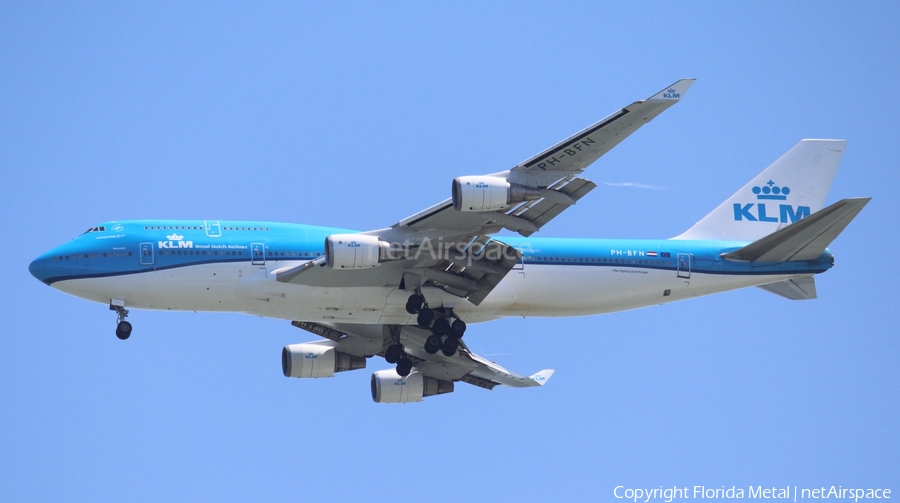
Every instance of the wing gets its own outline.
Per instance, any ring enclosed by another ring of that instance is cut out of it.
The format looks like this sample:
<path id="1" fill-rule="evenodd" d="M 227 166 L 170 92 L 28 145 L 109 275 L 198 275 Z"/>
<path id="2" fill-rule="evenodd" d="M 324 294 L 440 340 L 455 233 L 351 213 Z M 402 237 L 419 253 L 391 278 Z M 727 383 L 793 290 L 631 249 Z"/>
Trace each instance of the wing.
<path id="1" fill-rule="evenodd" d="M 464 212 L 455 210 L 452 199 L 448 199 L 401 221 L 393 227 L 424 231 L 437 229 L 490 234 L 503 227 L 528 237 L 593 189 L 597 185 L 578 176 L 591 164 L 639 128 L 679 101 L 693 83 L 695 79 L 682 79 L 647 99 L 633 103 L 523 162 L 506 172 L 498 173 L 489 176 L 504 178 L 512 183 L 539 189 L 540 197 L 509 209 L 483 212 Z"/>
<path id="2" fill-rule="evenodd" d="M 489 186 L 475 179 L 484 179 L 494 187 L 492 194 L 502 194 L 506 199 L 499 205 L 502 209 L 478 211 L 467 205 L 455 204 L 452 197 L 389 227 L 360 234 L 375 239 L 402 253 L 399 259 L 393 258 L 374 267 L 351 270 L 336 270 L 326 266 L 327 260 L 323 258 L 296 267 L 276 271 L 276 281 L 316 286 L 346 287 L 372 286 L 419 290 L 422 286 L 434 286 L 478 305 L 522 257 L 521 252 L 490 236 L 505 228 L 529 237 L 597 186 L 579 175 L 584 169 L 640 127 L 680 100 L 695 80 L 683 79 L 645 100 L 635 102 L 507 171 L 479 177 L 462 177 L 454 180 L 454 191 L 463 178 L 472 179 L 473 187 Z M 513 191 L 522 195 L 521 202 L 510 204 Z"/>
<path id="3" fill-rule="evenodd" d="M 344 324 L 340 323 L 324 324 L 305 322 L 293 322 L 295 326 L 337 342 L 336 350 L 359 356 L 368 357 L 376 355 L 383 356 L 388 346 L 397 342 L 404 345 L 407 354 L 414 362 L 416 371 L 433 378 L 453 382 L 463 382 L 490 390 L 497 386 L 514 387 L 518 388 L 540 386 L 546 383 L 555 371 L 551 369 L 543 370 L 530 376 L 521 375 L 510 371 L 495 363 L 474 353 L 461 341 L 459 349 L 455 355 L 448 357 L 439 352 L 433 355 L 426 353 L 422 348 L 430 330 L 412 326 Z"/>
<path id="4" fill-rule="evenodd" d="M 538 173 L 544 171 L 550 171 L 567 173 L 580 172 L 646 123 L 680 100 L 696 79 L 682 79 L 656 94 L 645 100 L 635 102 L 516 166 L 513 170 L 528 173 Z"/>

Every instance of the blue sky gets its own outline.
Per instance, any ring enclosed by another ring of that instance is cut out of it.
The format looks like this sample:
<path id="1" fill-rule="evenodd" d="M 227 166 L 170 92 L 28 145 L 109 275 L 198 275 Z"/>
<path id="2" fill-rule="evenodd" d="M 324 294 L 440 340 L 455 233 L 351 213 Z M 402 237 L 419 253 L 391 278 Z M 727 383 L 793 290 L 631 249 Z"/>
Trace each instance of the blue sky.
<path id="1" fill-rule="evenodd" d="M 609 500 L 614 487 L 791 485 L 900 488 L 900 386 L 897 295 L 897 171 L 898 7 L 892 3 L 617 3 L 457 2 L 361 4 L 163 3 L 136 4 L 0 2 L 0 161 L 5 240 L 0 402 L 0 501 L 312 500 L 493 499 L 504 501 Z M 753 289 L 624 313 L 576 319 L 510 319 L 471 327 L 465 338 L 474 350 L 524 374 L 552 366 L 558 372 L 543 389 L 487 391 L 459 384 L 455 393 L 404 406 L 374 405 L 369 395 L 369 372 L 390 366 L 373 358 L 368 369 L 317 381 L 285 380 L 279 365 L 282 345 L 315 339 L 284 322 L 232 314 L 132 312 L 135 334 L 124 344 L 114 337 L 115 316 L 104 306 L 67 296 L 32 279 L 26 268 L 31 259 L 102 221 L 138 218 L 259 219 L 367 229 L 383 227 L 447 197 L 452 177 L 503 170 L 629 103 L 687 76 L 699 79 L 683 100 L 614 149 L 585 173 L 601 186 L 540 232 L 547 237 L 665 238 L 682 232 L 802 138 L 842 138 L 850 140 L 828 200 L 869 195 L 874 200 L 832 245 L 837 267 L 817 279 L 819 300 L 796 303 Z"/>

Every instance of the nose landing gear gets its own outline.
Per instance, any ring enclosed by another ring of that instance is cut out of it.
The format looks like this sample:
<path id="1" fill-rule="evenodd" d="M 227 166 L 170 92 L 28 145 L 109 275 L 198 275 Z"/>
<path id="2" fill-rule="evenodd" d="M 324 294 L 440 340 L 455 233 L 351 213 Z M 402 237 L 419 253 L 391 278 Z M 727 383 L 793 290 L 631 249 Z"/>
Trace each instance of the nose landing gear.
<path id="1" fill-rule="evenodd" d="M 116 305 L 110 304 L 110 310 L 116 311 L 117 315 L 117 321 L 116 336 L 121 340 L 125 340 L 130 337 L 133 328 L 131 323 L 124 320 L 128 315 L 128 310 L 125 309 L 123 305 Z"/>

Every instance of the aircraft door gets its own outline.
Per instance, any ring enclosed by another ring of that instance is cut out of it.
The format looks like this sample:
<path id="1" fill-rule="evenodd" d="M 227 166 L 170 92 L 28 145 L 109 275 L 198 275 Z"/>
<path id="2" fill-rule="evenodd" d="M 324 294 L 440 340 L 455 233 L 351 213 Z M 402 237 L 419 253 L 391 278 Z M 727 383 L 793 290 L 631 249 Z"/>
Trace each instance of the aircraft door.
<path id="1" fill-rule="evenodd" d="M 691 274 L 691 255 L 686 253 L 677 253 L 677 277 L 689 279 Z"/>
<path id="2" fill-rule="evenodd" d="M 522 255 L 518 262 L 513 266 L 511 270 L 516 270 L 520 274 L 524 275 L 525 254 L 523 249 L 519 248 L 518 250 Z"/>
<path id="3" fill-rule="evenodd" d="M 251 255 L 252 265 L 265 265 L 265 245 L 262 243 L 251 243 Z"/>
<path id="4" fill-rule="evenodd" d="M 204 223 L 204 228 L 208 237 L 221 237 L 221 226 L 219 221 L 205 220 Z"/>
<path id="5" fill-rule="evenodd" d="M 154 265 L 154 248 L 152 242 L 146 242 L 140 244 L 140 261 L 141 265 Z"/>

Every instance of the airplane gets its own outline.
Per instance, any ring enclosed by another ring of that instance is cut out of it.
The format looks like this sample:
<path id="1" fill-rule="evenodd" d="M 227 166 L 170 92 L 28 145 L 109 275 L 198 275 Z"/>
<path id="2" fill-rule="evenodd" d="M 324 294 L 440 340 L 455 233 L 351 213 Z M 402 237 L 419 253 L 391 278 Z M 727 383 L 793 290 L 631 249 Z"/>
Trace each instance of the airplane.
<path id="1" fill-rule="evenodd" d="M 282 372 L 288 378 L 326 378 L 340 372 L 365 368 L 368 359 L 378 355 L 394 367 L 372 373 L 371 396 L 376 403 L 405 403 L 452 392 L 459 381 L 483 388 L 543 386 L 555 371 L 549 368 L 528 376 L 518 374 L 472 352 L 463 338 L 467 325 L 508 317 L 559 317 L 595 315 L 655 305 L 753 286 L 795 301 L 817 297 L 814 277 L 835 265 L 828 246 L 871 199 L 851 198 L 823 206 L 847 141 L 803 139 L 684 233 L 669 239 L 563 239 L 531 236 L 597 186 L 581 176 L 589 165 L 683 97 L 695 79 L 682 79 L 647 99 L 637 101 L 508 170 L 486 175 L 460 176 L 452 181 L 450 197 L 389 227 L 367 231 L 273 222 L 209 220 L 141 220 L 104 222 L 33 260 L 28 269 L 37 279 L 67 294 L 108 305 L 117 315 L 116 335 L 124 341 L 133 333 L 127 318 L 130 309 L 243 313 L 292 321 L 292 325 L 322 338 L 282 348 Z M 505 229 L 520 236 L 495 235 Z"/>

